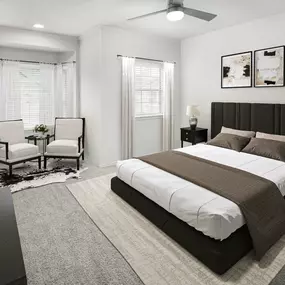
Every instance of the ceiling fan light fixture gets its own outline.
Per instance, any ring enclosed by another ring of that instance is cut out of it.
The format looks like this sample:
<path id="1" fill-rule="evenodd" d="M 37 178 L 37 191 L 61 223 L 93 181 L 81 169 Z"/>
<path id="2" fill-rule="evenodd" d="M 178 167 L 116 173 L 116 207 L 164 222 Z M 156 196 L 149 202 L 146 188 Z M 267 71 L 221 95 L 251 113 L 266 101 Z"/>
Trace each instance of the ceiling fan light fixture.
<path id="1" fill-rule="evenodd" d="M 184 12 L 182 7 L 172 7 L 168 9 L 167 14 L 167 18 L 168 20 L 173 22 L 182 20 L 184 17 Z"/>
<path id="2" fill-rule="evenodd" d="M 33 25 L 34 28 L 39 29 L 44 29 L 44 25 L 37 23 Z"/>

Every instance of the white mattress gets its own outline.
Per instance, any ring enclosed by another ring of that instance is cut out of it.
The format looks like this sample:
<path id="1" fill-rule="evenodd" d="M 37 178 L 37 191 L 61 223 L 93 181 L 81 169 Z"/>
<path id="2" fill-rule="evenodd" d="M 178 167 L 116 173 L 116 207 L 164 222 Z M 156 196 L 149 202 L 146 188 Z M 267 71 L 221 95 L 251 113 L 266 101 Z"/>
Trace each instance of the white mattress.
<path id="1" fill-rule="evenodd" d="M 137 190 L 172 214 L 208 236 L 218 240 L 223 240 L 228 237 L 245 223 L 244 218 L 238 206 L 234 203 L 208 190 L 148 164 L 137 159 L 131 159 L 117 162 L 117 176 L 123 181 Z M 283 196 L 285 196 L 285 163 L 278 161 L 257 156 L 212 146 L 200 144 L 177 150 L 179 151 L 250 172 L 272 181 L 276 184 Z"/>

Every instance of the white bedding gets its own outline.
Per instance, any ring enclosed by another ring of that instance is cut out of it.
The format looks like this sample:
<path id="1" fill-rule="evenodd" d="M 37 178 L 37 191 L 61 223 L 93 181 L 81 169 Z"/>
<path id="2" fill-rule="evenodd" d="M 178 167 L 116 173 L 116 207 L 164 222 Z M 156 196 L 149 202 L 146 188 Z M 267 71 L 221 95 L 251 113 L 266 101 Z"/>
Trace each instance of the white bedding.
<path id="1" fill-rule="evenodd" d="M 208 236 L 218 240 L 223 240 L 228 237 L 245 223 L 244 218 L 238 206 L 234 203 L 206 189 L 150 165 L 137 159 L 131 159 L 117 162 L 117 176 L 123 181 L 137 190 L 172 214 Z M 250 172 L 272 181 L 276 184 L 283 196 L 285 196 L 285 163 L 278 161 L 257 156 L 212 146 L 200 144 L 177 150 L 179 151 Z"/>

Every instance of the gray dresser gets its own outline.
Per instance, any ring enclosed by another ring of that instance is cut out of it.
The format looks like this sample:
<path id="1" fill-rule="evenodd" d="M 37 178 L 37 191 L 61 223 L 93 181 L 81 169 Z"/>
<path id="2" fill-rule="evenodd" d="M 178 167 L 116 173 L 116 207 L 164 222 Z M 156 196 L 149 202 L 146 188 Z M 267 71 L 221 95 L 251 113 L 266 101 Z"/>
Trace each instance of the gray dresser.
<path id="1" fill-rule="evenodd" d="M 18 285 L 27 284 L 26 274 L 24 264 L 20 242 L 17 226 L 12 196 L 9 188 L 0 188 L 0 285 Z"/>

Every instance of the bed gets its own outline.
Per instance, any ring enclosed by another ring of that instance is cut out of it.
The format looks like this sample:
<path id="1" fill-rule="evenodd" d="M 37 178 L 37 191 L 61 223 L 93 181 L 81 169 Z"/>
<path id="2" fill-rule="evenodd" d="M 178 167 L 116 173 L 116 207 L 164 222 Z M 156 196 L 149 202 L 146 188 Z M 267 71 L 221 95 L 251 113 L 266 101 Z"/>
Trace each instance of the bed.
<path id="1" fill-rule="evenodd" d="M 191 253 L 217 274 L 223 274 L 241 258 L 252 249 L 252 242 L 242 213 L 236 204 L 208 190 L 137 159 L 118 162 L 117 169 L 117 176 L 111 181 L 111 189 L 120 196 Z M 222 126 L 238 129 L 252 130 L 281 135 L 285 135 L 285 105 L 271 104 L 223 103 L 212 103 L 212 121 L 211 125 L 212 137 L 216 136 L 220 131 Z M 176 150 L 180 152 L 185 153 L 249 172 L 274 182 L 283 196 L 285 195 L 285 163 L 253 155 L 207 145 L 198 145 L 191 147 Z"/>

